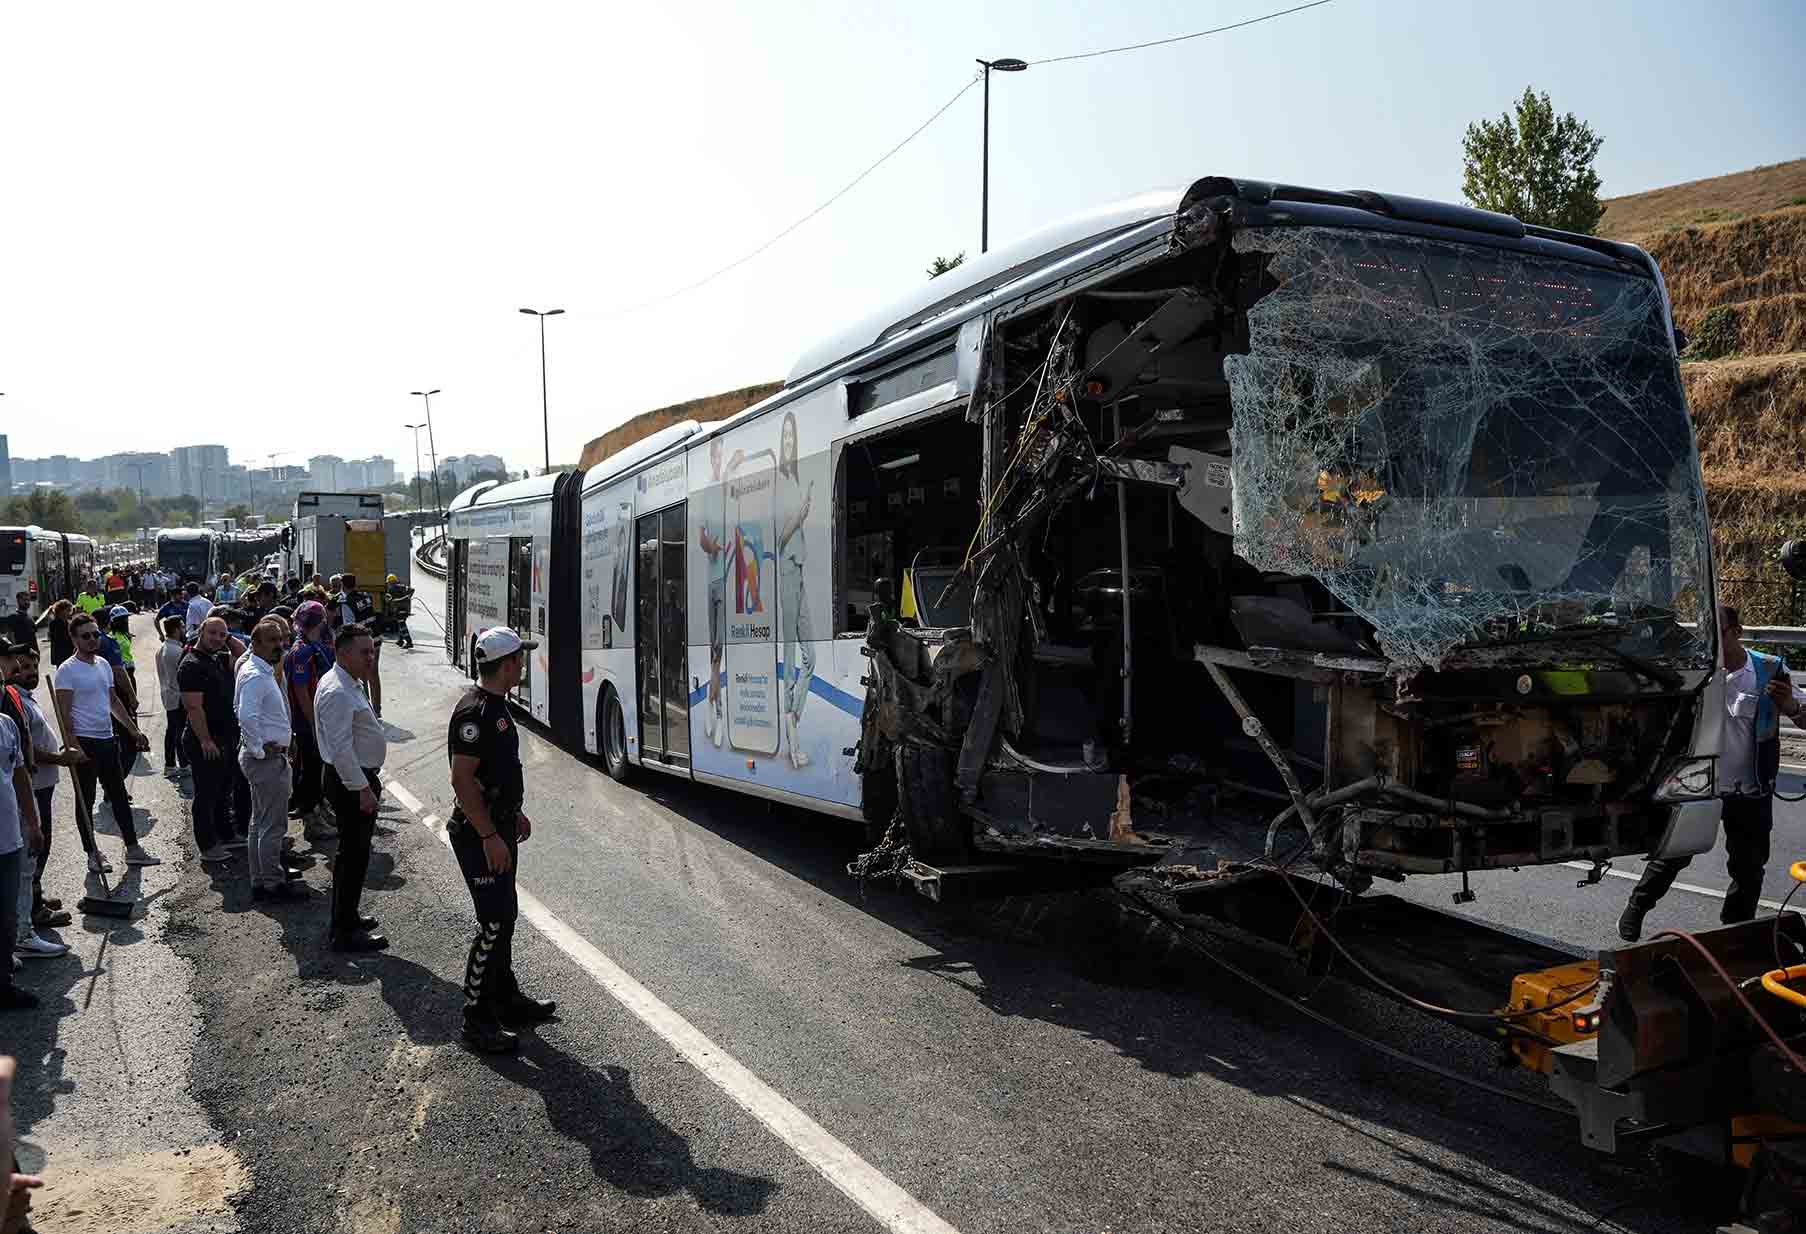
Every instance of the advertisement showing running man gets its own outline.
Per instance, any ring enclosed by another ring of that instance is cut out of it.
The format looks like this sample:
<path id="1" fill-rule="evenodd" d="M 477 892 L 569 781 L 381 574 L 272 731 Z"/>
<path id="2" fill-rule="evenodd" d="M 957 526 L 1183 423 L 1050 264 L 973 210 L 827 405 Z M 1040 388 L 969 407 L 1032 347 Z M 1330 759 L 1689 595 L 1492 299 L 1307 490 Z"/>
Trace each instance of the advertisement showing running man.
<path id="1" fill-rule="evenodd" d="M 832 481 L 828 441 L 810 439 L 826 425 L 805 401 L 725 433 L 692 452 L 692 555 L 691 580 L 692 708 L 702 713 L 691 765 L 699 772 L 757 782 L 809 797 L 855 805 L 858 790 L 845 749 L 857 740 L 861 698 L 839 685 L 831 623 Z M 863 661 L 851 642 L 844 657 L 855 684 Z"/>

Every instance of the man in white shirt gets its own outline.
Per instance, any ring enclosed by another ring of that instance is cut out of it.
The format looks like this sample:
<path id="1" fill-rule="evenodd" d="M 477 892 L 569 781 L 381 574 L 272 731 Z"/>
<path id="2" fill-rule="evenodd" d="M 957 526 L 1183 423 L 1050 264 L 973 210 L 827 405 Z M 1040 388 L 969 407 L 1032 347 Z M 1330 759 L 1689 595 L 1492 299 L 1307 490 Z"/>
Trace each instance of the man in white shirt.
<path id="1" fill-rule="evenodd" d="M 1719 605 L 1719 630 L 1722 650 L 1725 715 L 1716 775 L 1729 883 L 1720 911 L 1724 925 L 1750 920 L 1756 915 L 1770 849 L 1773 819 L 1773 787 L 1779 767 L 1779 717 L 1786 714 L 1799 726 L 1802 707 L 1785 675 L 1785 664 L 1777 657 L 1744 649 L 1739 611 L 1730 605 Z M 1667 892 L 1691 858 L 1682 856 L 1650 859 L 1631 893 L 1619 923 L 1620 936 L 1628 942 L 1638 942 L 1645 916 Z"/>
<path id="2" fill-rule="evenodd" d="M 239 723 L 239 765 L 250 786 L 252 806 L 247 853 L 253 900 L 305 899 L 305 893 L 290 882 L 281 858 L 290 790 L 290 747 L 291 721 L 285 692 L 274 669 L 282 657 L 286 626 L 279 618 L 265 618 L 252 630 L 250 653 L 240 659 L 234 686 L 234 709 Z"/>
<path id="3" fill-rule="evenodd" d="M 185 589 L 188 598 L 185 619 L 185 634 L 191 642 L 212 610 L 213 604 L 208 598 L 201 594 L 198 583 L 189 582 Z"/>
<path id="4" fill-rule="evenodd" d="M 360 685 L 373 673 L 376 655 L 373 634 L 365 627 L 355 623 L 342 627 L 335 636 L 335 666 L 322 677 L 314 696 L 315 734 L 323 766 L 324 790 L 336 816 L 340 844 L 334 862 L 330 945 L 341 951 L 375 951 L 387 948 L 387 939 L 375 930 L 376 918 L 361 915 L 359 903 L 369 861 L 381 787 L 378 774 L 386 757 L 386 736 Z"/>
<path id="5" fill-rule="evenodd" d="M 85 808 L 92 821 L 97 786 L 104 786 L 111 803 L 115 823 L 125 843 L 126 862 L 133 865 L 157 865 L 161 860 L 148 854 L 139 844 L 123 778 L 123 767 L 113 725 L 116 720 L 141 752 L 150 745 L 116 691 L 112 666 L 97 654 L 101 632 L 92 615 L 80 614 L 69 622 L 76 653 L 59 667 L 55 679 L 55 699 L 69 751 L 74 757 L 79 790 L 78 811 Z M 109 868 L 97 850 L 89 856 L 91 870 Z"/>

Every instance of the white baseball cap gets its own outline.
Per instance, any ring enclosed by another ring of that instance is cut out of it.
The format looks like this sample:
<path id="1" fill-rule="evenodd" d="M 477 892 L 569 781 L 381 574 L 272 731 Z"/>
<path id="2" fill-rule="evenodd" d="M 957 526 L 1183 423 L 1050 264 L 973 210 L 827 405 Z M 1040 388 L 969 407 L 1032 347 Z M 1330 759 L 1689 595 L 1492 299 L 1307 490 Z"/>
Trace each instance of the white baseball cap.
<path id="1" fill-rule="evenodd" d="M 533 649 L 539 646 L 538 641 L 522 639 L 513 629 L 506 627 L 493 627 L 481 631 L 477 638 L 475 658 L 478 663 L 490 662 L 504 658 L 522 649 Z"/>

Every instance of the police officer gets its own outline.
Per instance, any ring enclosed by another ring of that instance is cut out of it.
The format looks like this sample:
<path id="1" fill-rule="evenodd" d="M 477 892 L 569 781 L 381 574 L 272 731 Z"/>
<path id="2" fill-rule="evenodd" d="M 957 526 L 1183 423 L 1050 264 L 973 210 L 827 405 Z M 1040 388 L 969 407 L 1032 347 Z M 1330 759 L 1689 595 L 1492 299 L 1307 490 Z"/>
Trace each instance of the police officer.
<path id="1" fill-rule="evenodd" d="M 478 926 L 466 963 L 463 1039 L 475 1049 L 493 1054 L 518 1049 L 517 1025 L 548 1019 L 556 1010 L 554 1001 L 530 999 L 521 992 L 512 970 L 512 940 L 518 908 L 514 870 L 519 843 L 530 837 L 531 823 L 522 809 L 524 785 L 517 730 L 505 698 L 522 679 L 525 654 L 539 645 L 503 626 L 481 631 L 474 650 L 479 681 L 464 694 L 451 714 L 448 737 L 452 785 L 457 802 L 447 833 L 472 897 Z"/>

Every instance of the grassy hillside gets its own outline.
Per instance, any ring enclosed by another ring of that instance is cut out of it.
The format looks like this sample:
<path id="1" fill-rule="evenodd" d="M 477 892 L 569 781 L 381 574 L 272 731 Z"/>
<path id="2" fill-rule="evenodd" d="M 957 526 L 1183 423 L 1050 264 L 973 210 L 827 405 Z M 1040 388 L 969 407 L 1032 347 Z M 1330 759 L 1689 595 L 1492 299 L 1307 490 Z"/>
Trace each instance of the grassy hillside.
<path id="1" fill-rule="evenodd" d="M 1664 231 L 1693 225 L 1732 221 L 1790 206 L 1806 206 L 1806 158 L 1606 200 L 1606 211 L 1598 232 L 1604 237 L 1643 244 Z"/>
<path id="2" fill-rule="evenodd" d="M 1697 430 L 1725 599 L 1740 605 L 1751 623 L 1806 621 L 1790 607 L 1792 589 L 1773 559 L 1783 541 L 1806 536 L 1806 159 L 1609 201 L 1601 233 L 1648 248 L 1664 272 L 1678 324 L 1691 336 L 1681 371 Z"/>

